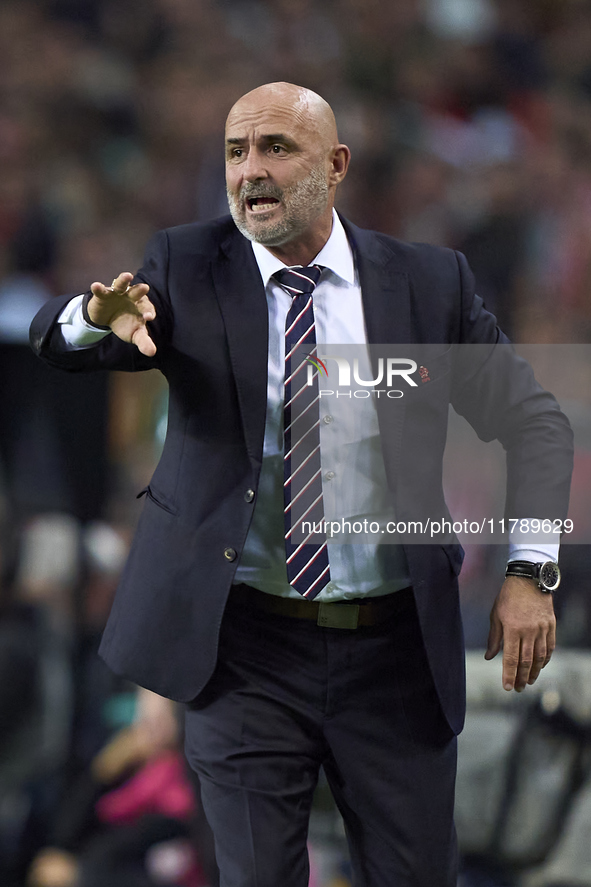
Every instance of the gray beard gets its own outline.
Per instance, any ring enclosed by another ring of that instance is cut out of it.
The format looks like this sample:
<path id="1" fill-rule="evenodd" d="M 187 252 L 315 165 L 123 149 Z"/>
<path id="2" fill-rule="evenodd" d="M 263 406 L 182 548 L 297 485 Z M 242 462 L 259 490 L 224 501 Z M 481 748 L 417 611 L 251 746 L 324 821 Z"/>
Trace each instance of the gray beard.
<path id="1" fill-rule="evenodd" d="M 243 185 L 237 199 L 227 189 L 227 198 L 231 214 L 238 229 L 247 239 L 268 246 L 281 246 L 305 232 L 313 221 L 325 211 L 329 198 L 329 190 L 325 172 L 322 166 L 313 167 L 308 176 L 295 184 L 283 190 L 274 185 L 259 183 L 248 183 Z M 273 224 L 262 224 L 259 231 L 255 223 L 247 222 L 244 208 L 244 200 L 249 197 L 266 197 L 274 197 L 283 203 L 284 211 L 283 217 Z"/>

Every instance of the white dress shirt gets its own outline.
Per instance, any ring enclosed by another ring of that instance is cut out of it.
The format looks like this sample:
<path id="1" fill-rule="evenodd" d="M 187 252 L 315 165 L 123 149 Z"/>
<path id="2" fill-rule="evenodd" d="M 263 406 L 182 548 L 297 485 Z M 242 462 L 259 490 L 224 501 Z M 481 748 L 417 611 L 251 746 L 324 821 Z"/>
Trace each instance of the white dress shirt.
<path id="1" fill-rule="evenodd" d="M 283 397 L 285 342 L 285 323 L 292 299 L 271 277 L 285 265 L 261 245 L 253 242 L 253 250 L 265 288 L 269 314 L 269 344 L 267 408 L 262 469 L 253 519 L 236 575 L 236 580 L 271 593 L 299 598 L 299 594 L 288 585 L 286 577 L 283 517 Z M 320 398 L 320 434 L 324 511 L 326 520 L 367 519 L 383 526 L 395 517 L 389 498 L 374 397 L 356 401 Z M 335 212 L 330 238 L 312 263 L 325 268 L 313 295 L 317 345 L 367 345 L 360 286 L 351 249 L 341 222 Z M 400 546 L 359 541 L 365 537 L 358 535 L 349 542 L 328 542 L 331 581 L 315 599 L 322 602 L 390 593 L 411 584 L 404 553 Z"/>

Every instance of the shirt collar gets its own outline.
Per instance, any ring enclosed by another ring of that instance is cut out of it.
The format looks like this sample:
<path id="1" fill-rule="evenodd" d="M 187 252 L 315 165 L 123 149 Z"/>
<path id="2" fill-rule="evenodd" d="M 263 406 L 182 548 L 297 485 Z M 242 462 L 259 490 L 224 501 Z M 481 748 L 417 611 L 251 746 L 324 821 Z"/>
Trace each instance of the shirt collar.
<path id="1" fill-rule="evenodd" d="M 331 233 L 328 240 L 322 249 L 310 264 L 319 264 L 329 269 L 335 274 L 350 284 L 355 284 L 355 270 L 353 254 L 343 226 L 337 214 L 333 208 L 333 223 Z M 286 266 L 276 257 L 265 247 L 261 243 L 251 242 L 252 247 L 265 287 L 274 273 Z"/>

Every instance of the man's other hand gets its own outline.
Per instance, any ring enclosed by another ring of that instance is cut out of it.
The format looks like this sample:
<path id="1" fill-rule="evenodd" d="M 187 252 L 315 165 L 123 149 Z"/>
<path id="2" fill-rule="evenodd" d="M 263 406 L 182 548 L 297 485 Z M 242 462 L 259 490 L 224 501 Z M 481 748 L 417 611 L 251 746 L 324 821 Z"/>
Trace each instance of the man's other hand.
<path id="1" fill-rule="evenodd" d="M 556 622 L 553 605 L 552 595 L 541 592 L 533 580 L 519 577 L 507 577 L 493 606 L 490 617 L 490 629 L 485 659 L 489 660 L 495 657 L 503 646 L 503 689 L 521 692 L 527 684 L 533 684 L 550 659 L 556 643 Z"/>
<path id="2" fill-rule="evenodd" d="M 146 323 L 155 319 L 156 314 L 155 307 L 147 297 L 149 286 L 143 283 L 131 285 L 134 276 L 128 272 L 123 272 L 114 279 L 110 288 L 97 281 L 91 285 L 92 296 L 87 305 L 88 316 L 94 324 L 111 328 L 112 332 L 123 341 L 134 344 L 142 354 L 152 358 L 156 352 L 156 346 L 148 332 Z"/>

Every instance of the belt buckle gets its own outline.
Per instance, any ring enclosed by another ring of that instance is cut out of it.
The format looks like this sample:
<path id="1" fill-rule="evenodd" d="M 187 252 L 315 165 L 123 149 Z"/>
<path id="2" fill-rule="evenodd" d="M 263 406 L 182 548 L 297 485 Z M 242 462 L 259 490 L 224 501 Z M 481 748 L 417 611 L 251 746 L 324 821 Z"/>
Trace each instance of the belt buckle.
<path id="1" fill-rule="evenodd" d="M 319 607 L 317 621 L 317 626 L 344 629 L 356 629 L 358 626 L 358 619 L 360 606 L 357 604 L 319 603 Z"/>

